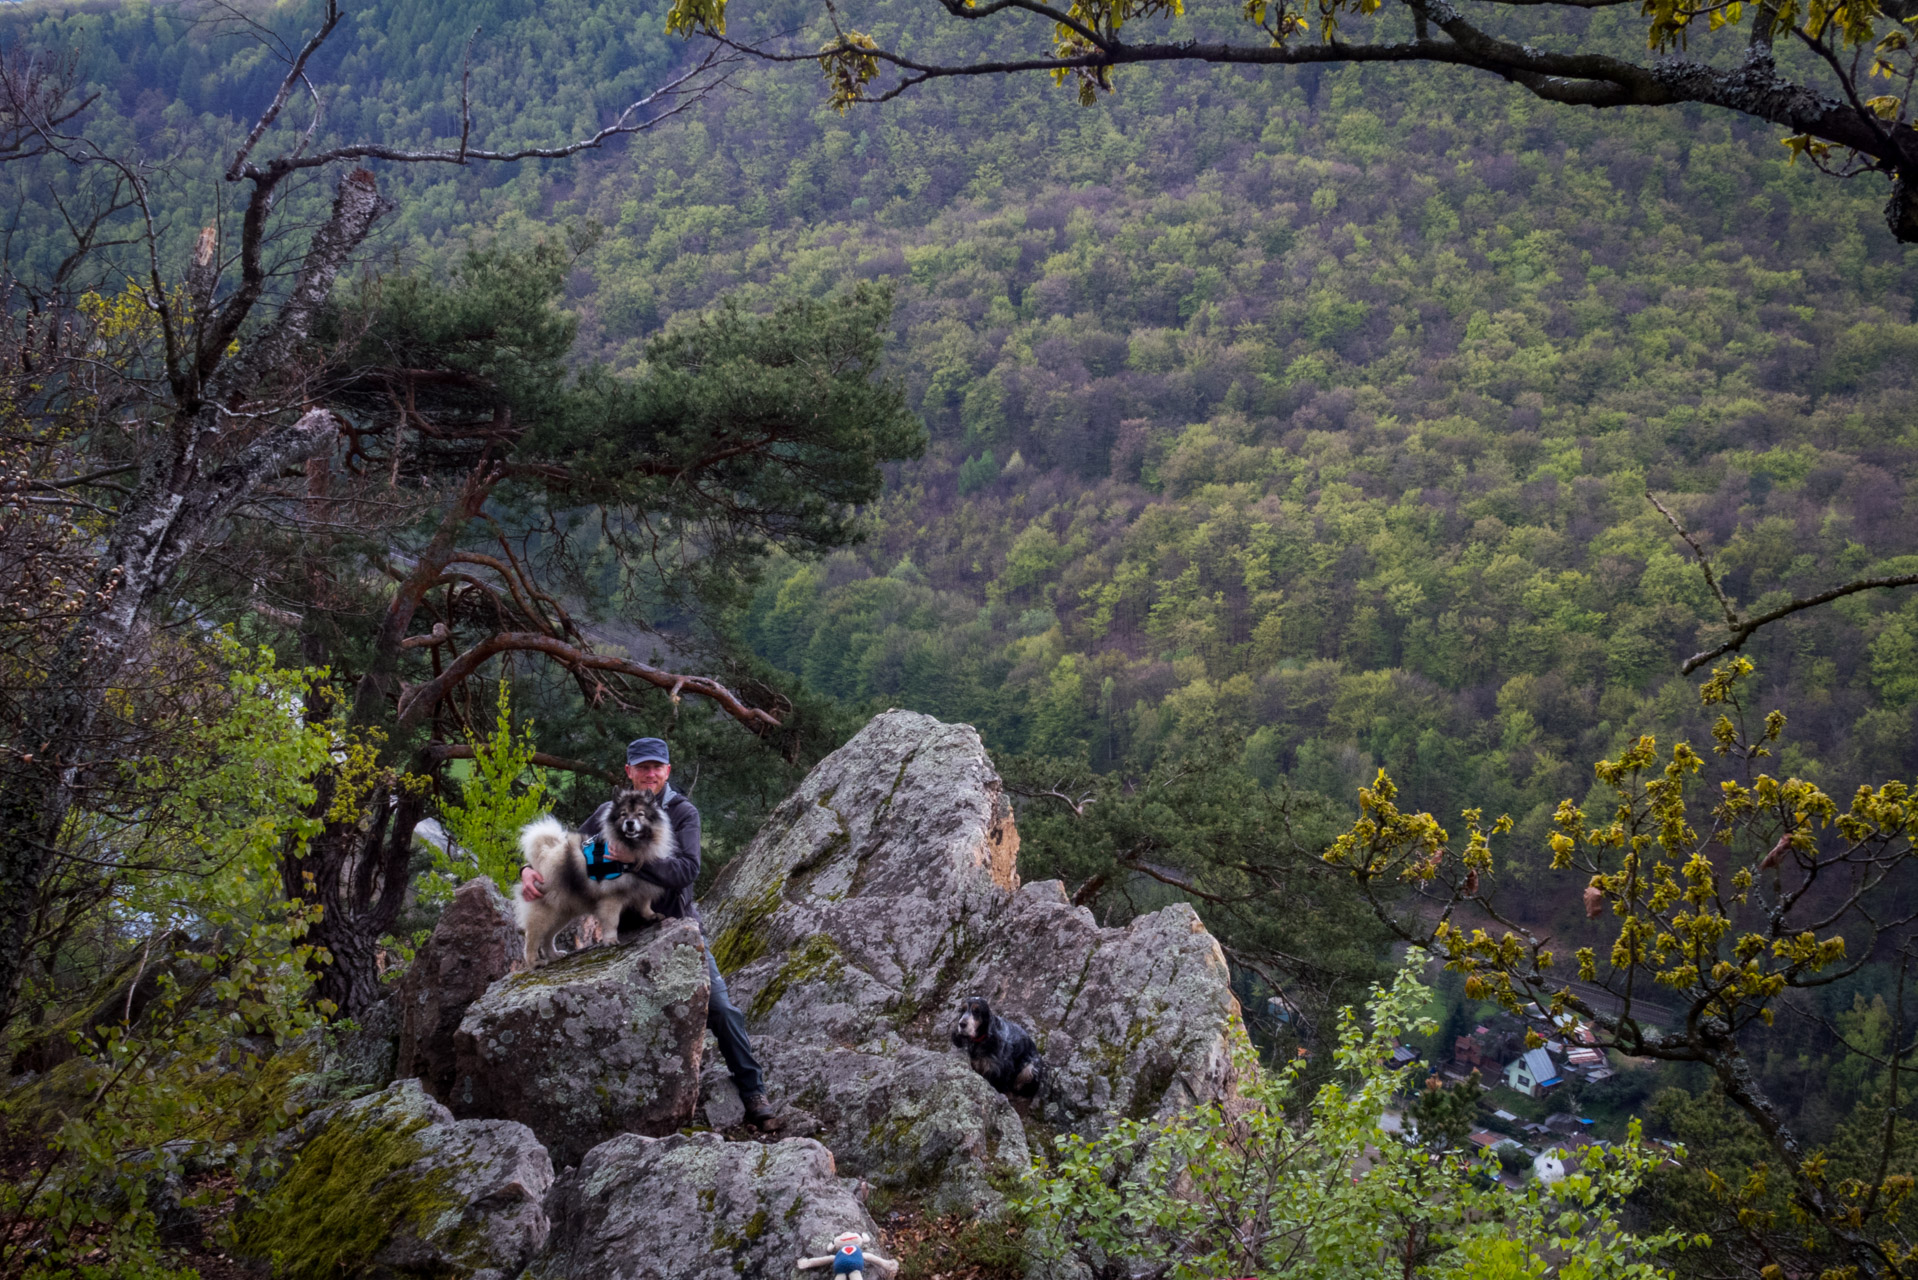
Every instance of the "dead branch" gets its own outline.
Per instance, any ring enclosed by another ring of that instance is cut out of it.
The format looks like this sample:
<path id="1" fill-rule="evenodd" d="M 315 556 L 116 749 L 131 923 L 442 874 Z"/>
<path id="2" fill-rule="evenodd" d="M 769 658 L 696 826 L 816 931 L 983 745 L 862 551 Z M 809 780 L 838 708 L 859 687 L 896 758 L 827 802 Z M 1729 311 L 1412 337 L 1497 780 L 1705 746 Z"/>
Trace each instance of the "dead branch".
<path id="1" fill-rule="evenodd" d="M 1717 646 L 1692 655 L 1681 664 L 1681 673 L 1687 675 L 1722 656 L 1740 649 L 1757 630 L 1798 612 L 1819 606 L 1859 592 L 1918 585 L 1918 574 L 1891 575 L 1856 580 L 1811 596 L 1792 600 L 1765 613 L 1749 617 L 1743 616 L 1721 589 L 1708 557 L 1696 540 L 1673 513 L 1648 492 L 1647 497 L 1667 520 L 1692 552 L 1710 589 L 1723 608 L 1730 637 Z"/>
<path id="2" fill-rule="evenodd" d="M 708 698 L 738 722 L 759 734 L 780 727 L 780 720 L 761 708 L 748 706 L 720 682 L 709 677 L 676 674 L 636 661 L 599 654 L 545 634 L 530 632 L 502 632 L 486 638 L 450 662 L 440 674 L 420 684 L 406 687 L 399 698 L 398 719 L 403 726 L 421 717 L 489 659 L 504 652 L 541 652 L 569 669 L 580 672 L 603 672 L 629 677 L 669 692 L 676 688 Z"/>
<path id="3" fill-rule="evenodd" d="M 1097 791 L 1089 791 L 1075 798 L 1063 790 L 1055 788 L 1038 788 L 1006 783 L 1005 790 L 1020 797 L 1032 799 L 1054 799 L 1066 806 L 1077 818 L 1084 818 L 1086 809 L 1097 799 Z"/>

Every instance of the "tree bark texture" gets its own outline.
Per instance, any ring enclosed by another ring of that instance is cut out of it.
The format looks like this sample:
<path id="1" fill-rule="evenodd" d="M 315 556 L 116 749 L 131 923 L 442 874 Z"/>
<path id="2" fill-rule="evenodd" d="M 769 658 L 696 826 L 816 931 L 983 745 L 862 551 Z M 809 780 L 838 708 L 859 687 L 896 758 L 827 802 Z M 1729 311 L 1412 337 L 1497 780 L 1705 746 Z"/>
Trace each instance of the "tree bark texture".
<path id="1" fill-rule="evenodd" d="M 425 812 L 426 791 L 403 783 L 377 786 L 348 820 L 329 822 L 298 851 L 282 859 L 283 886 L 288 896 L 320 907 L 322 914 L 305 939 L 326 951 L 315 962 L 315 996 L 332 1004 L 337 1015 L 350 1017 L 364 1012 L 382 998 L 378 958 L 380 939 L 391 931 L 404 904 L 414 831 Z M 317 806 L 323 815 L 336 797 L 341 778 L 330 774 L 319 781 Z"/>

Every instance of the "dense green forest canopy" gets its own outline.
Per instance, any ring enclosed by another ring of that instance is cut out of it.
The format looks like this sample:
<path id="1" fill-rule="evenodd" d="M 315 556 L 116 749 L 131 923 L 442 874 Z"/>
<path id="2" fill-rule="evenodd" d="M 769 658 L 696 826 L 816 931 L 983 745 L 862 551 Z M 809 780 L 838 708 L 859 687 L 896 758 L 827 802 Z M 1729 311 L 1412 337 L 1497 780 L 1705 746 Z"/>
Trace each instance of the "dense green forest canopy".
<path id="1" fill-rule="evenodd" d="M 1552 106 L 1452 69 L 1138 70 L 1095 109 L 1077 109 L 1036 80 L 966 84 L 838 115 L 803 76 L 757 66 L 675 128 L 551 169 L 397 173 L 403 202 L 386 248 L 402 262 L 434 263 L 474 236 L 520 240 L 554 219 L 600 229 L 569 278 L 583 355 L 630 368 L 649 334 L 731 290 L 761 301 L 882 277 L 900 287 L 893 357 L 933 433 L 927 459 L 897 468 L 865 547 L 770 573 L 740 627 L 758 656 L 845 703 L 901 703 L 981 725 L 993 747 L 1137 770 L 1208 739 L 1236 742 L 1251 773 L 1343 798 L 1382 764 L 1420 807 L 1509 809 L 1536 840 L 1552 803 L 1588 788 L 1587 762 L 1640 730 L 1698 732 L 1697 713 L 1675 668 L 1715 619 L 1701 579 L 1644 493 L 1660 493 L 1707 541 L 1735 598 L 1752 605 L 1854 576 L 1918 567 L 1911 499 L 1918 256 L 1875 222 L 1874 193 L 1795 169 L 1766 126 L 1692 108 L 1610 115 Z M 331 128 L 411 140 L 450 136 L 471 32 L 476 133 L 501 142 L 579 130 L 667 75 L 685 50 L 663 35 L 658 5 L 494 5 L 458 14 L 422 1 L 359 8 L 316 66 Z M 102 95 L 97 133 L 174 154 L 187 193 L 277 72 L 266 48 L 220 12 L 147 5 L 34 6 L 9 15 L 19 39 L 77 48 Z M 1767 695 L 1794 714 L 1792 767 L 1823 780 L 1912 770 L 1918 601 L 1883 592 L 1799 616 L 1753 641 Z M 899 27 L 936 52 L 951 32 L 902 9 Z M 289 4 L 262 17 L 290 41 L 307 11 Z M 1622 18 L 1592 14 L 1588 37 L 1625 39 Z M 183 237 L 203 210 L 187 205 L 173 219 Z"/>

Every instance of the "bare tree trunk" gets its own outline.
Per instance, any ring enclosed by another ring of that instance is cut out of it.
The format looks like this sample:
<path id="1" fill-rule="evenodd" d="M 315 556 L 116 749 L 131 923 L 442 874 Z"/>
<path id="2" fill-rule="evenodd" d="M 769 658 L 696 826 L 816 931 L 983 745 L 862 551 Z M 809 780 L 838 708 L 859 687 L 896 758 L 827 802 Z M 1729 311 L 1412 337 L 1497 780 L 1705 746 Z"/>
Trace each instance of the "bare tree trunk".
<path id="1" fill-rule="evenodd" d="M 380 939 L 391 931 L 403 904 L 414 829 L 425 813 L 425 791 L 416 785 L 439 761 L 428 754 L 417 772 L 389 775 L 364 799 L 341 807 L 353 810 L 349 820 L 328 822 L 301 847 L 289 847 L 282 859 L 282 881 L 288 897 L 320 905 L 323 912 L 306 933 L 305 941 L 323 949 L 316 962 L 316 998 L 332 1002 L 336 1016 L 357 1017 L 381 998 L 377 959 Z M 425 592 L 439 579 L 462 533 L 499 480 L 501 474 L 491 462 L 483 462 L 468 477 L 431 540 L 389 602 L 365 669 L 348 701 L 347 731 L 350 735 L 381 727 L 402 687 L 398 674 L 406 636 Z M 344 779 L 336 770 L 320 777 L 309 816 L 323 821 L 332 810 Z M 306 660 L 324 666 L 333 659 L 308 622 Z M 325 718 L 331 706 L 309 705 L 309 717 Z M 326 698 L 323 689 L 310 696 Z"/>

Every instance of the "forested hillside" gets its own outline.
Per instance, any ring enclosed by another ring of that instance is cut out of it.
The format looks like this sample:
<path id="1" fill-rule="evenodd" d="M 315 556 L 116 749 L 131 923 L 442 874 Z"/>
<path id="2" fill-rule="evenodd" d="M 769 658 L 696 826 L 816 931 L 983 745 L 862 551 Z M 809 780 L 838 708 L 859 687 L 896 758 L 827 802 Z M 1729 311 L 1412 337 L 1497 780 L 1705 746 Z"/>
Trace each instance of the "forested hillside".
<path id="1" fill-rule="evenodd" d="M 1875 227 L 1872 200 L 1790 167 L 1773 136 L 1713 117 L 1556 111 L 1462 74 L 1354 72 L 1291 75 L 1137 74 L 1095 111 L 1069 106 L 1044 82 L 975 85 L 833 117 L 805 85 L 766 75 L 734 108 L 647 143 L 641 164 L 582 183 L 574 206 L 611 226 L 580 285 L 588 331 L 614 359 L 633 334 L 728 287 L 815 290 L 849 276 L 900 280 L 899 359 L 934 436 L 933 455 L 901 473 L 869 546 L 766 584 L 747 627 L 760 652 L 834 696 L 916 706 L 981 723 L 997 745 L 1136 768 L 1207 739 L 1243 743 L 1247 767 L 1343 797 L 1384 763 L 1421 806 L 1509 808 L 1535 837 L 1545 808 L 1589 785 L 1589 761 L 1637 731 L 1696 729 L 1676 668 L 1717 614 L 1694 567 L 1644 494 L 1658 492 L 1709 540 L 1734 596 L 1749 603 L 1911 563 L 1916 258 Z M 1913 602 L 1889 594 L 1802 616 L 1753 647 L 1770 697 L 1793 713 L 1792 768 L 1829 778 L 1911 769 Z"/>
<path id="2" fill-rule="evenodd" d="M 948 87 L 838 116 L 806 74 L 753 66 L 690 118 L 610 154 L 544 170 L 397 170 L 404 201 L 386 251 L 429 261 L 477 235 L 524 239 L 544 222 L 601 230 L 568 285 L 586 354 L 630 365 L 646 335 L 732 290 L 760 300 L 866 278 L 898 282 L 895 362 L 933 435 L 928 459 L 899 468 L 864 548 L 772 574 L 742 630 L 758 652 L 818 691 L 855 703 L 898 703 L 981 724 L 994 746 L 1138 768 L 1210 737 L 1243 742 L 1246 767 L 1342 797 L 1383 763 L 1421 804 L 1534 814 L 1587 784 L 1586 762 L 1630 733 L 1689 725 L 1675 670 L 1716 616 L 1699 576 L 1644 493 L 1659 493 L 1708 540 L 1734 597 L 1749 604 L 1908 564 L 1918 533 L 1905 489 L 1913 466 L 1918 258 L 1875 225 L 1874 196 L 1793 168 L 1769 131 L 1679 110 L 1611 116 L 1543 106 L 1499 85 L 1450 71 L 1137 72 L 1095 109 L 1080 109 L 1042 79 Z M 366 8 L 318 66 L 332 131 L 408 141 L 457 129 L 461 62 L 471 33 L 476 135 L 521 140 L 574 133 L 660 80 L 683 53 L 645 6 L 494 5 L 457 14 L 420 2 Z M 1820 778 L 1912 768 L 1918 604 L 1887 594 L 1804 615 L 1754 644 L 1768 695 L 1793 713 L 1794 767 Z M 35 8 L 34 39 L 79 47 L 127 136 L 211 158 L 279 65 L 237 24 L 166 6 Z M 268 17 L 290 39 L 303 14 L 296 5 Z"/>

